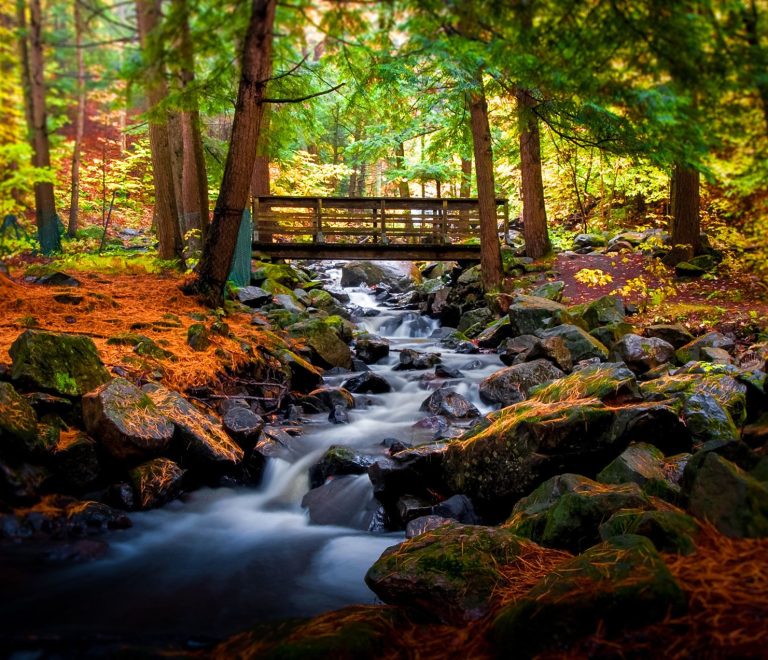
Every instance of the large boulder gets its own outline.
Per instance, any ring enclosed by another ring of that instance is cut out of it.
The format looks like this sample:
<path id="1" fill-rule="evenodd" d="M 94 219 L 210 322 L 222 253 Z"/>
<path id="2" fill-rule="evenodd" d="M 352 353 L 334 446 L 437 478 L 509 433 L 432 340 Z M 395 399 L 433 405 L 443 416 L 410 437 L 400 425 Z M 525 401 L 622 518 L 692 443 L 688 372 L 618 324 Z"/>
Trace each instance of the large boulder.
<path id="1" fill-rule="evenodd" d="M 476 526 L 466 526 L 452 521 L 434 528 L 430 533 L 417 536 L 388 549 L 369 570 L 365 578 L 367 584 L 384 602 L 417 610 L 423 616 L 436 617 L 447 623 L 458 623 L 478 619 L 488 613 L 494 592 L 500 578 L 499 567 L 537 556 L 541 553 L 535 545 L 516 536 L 510 530 Z"/>
<path id="2" fill-rule="evenodd" d="M 660 497 L 673 502 L 678 501 L 681 491 L 679 484 L 675 477 L 680 472 L 676 469 L 677 461 L 667 462 L 664 455 L 658 448 L 646 443 L 636 443 L 631 445 L 618 457 L 597 474 L 596 480 L 606 484 L 615 484 L 634 483 L 639 485 L 646 494 Z"/>
<path id="3" fill-rule="evenodd" d="M 12 361 L 11 376 L 13 380 L 30 384 L 38 388 L 66 396 L 80 396 L 107 382 L 110 378 L 109 374 L 100 359 L 92 339 L 82 335 L 61 334 L 36 330 L 27 330 L 14 341 L 9 350 Z"/>
<path id="4" fill-rule="evenodd" d="M 375 461 L 374 457 L 358 454 L 348 447 L 340 445 L 331 445 L 317 463 L 309 469 L 310 487 L 315 488 L 321 486 L 330 477 L 349 475 L 365 474 Z"/>
<path id="5" fill-rule="evenodd" d="M 550 299 L 531 296 L 518 295 L 510 306 L 508 313 L 510 321 L 510 336 L 515 336 L 527 334 L 534 334 L 539 330 L 557 325 L 566 321 L 569 317 L 567 307 Z"/>
<path id="6" fill-rule="evenodd" d="M 52 452 L 52 459 L 57 473 L 64 484 L 73 490 L 81 492 L 97 480 L 101 470 L 97 443 L 85 434 L 74 429 L 72 429 L 61 433 L 60 437 Z"/>
<path id="7" fill-rule="evenodd" d="M 355 350 L 357 357 L 366 364 L 373 364 L 388 356 L 390 351 L 390 343 L 385 339 L 371 335 L 366 336 L 358 337 L 355 344 Z"/>
<path id="8" fill-rule="evenodd" d="M 175 437 L 176 453 L 182 458 L 182 463 L 201 468 L 211 468 L 219 470 L 232 469 L 243 460 L 244 453 L 240 446 L 230 438 L 216 419 L 201 412 L 193 405 L 179 394 L 156 384 L 146 384 L 142 390 L 147 394 L 160 412 L 175 425 Z"/>
<path id="9" fill-rule="evenodd" d="M 175 428 L 173 423 L 158 407 L 150 396 L 124 378 L 116 378 L 84 396 L 82 400 L 83 417 L 86 429 L 90 436 L 97 440 L 113 458 L 120 460 L 148 458 L 160 454 L 169 449 L 173 438 Z"/>
<path id="10" fill-rule="evenodd" d="M 480 397 L 487 403 L 498 404 L 505 406 L 523 401 L 533 387 L 563 377 L 564 373 L 547 360 L 539 359 L 504 368 L 492 374 L 481 381 L 479 388 Z"/>
<path id="11" fill-rule="evenodd" d="M 697 538 L 701 530 L 700 526 L 694 518 L 680 511 L 672 510 L 647 510 L 632 509 L 618 511 L 599 527 L 601 539 L 607 540 L 613 537 L 628 534 L 634 534 L 646 537 L 651 541 L 659 552 L 670 552 L 687 555 L 695 552 Z"/>
<path id="12" fill-rule="evenodd" d="M 439 388 L 423 401 L 419 409 L 428 412 L 434 415 L 441 415 L 451 419 L 472 419 L 480 416 L 479 410 L 469 401 L 465 397 L 450 389 L 444 388 Z"/>
<path id="13" fill-rule="evenodd" d="M 395 366 L 394 370 L 424 370 L 429 369 L 441 363 L 441 356 L 437 353 L 424 353 L 411 349 L 405 348 L 400 351 L 399 358 L 399 363 Z"/>
<path id="14" fill-rule="evenodd" d="M 661 339 L 678 349 L 694 340 L 693 336 L 682 324 L 655 324 L 645 328 L 644 334 L 648 337 L 653 337 Z"/>
<path id="15" fill-rule="evenodd" d="M 688 499 L 688 508 L 696 517 L 708 520 L 716 526 L 719 531 L 727 536 L 739 538 L 747 537 L 760 538 L 768 536 L 768 484 L 757 480 L 734 464 L 713 452 L 699 452 L 689 461 L 684 474 L 683 487 Z"/>
<path id="16" fill-rule="evenodd" d="M 634 371 L 638 373 L 644 373 L 670 361 L 674 358 L 675 350 L 673 346 L 664 340 L 653 337 L 648 338 L 632 334 L 626 334 L 613 345 L 610 354 L 610 359 L 624 362 Z"/>
<path id="17" fill-rule="evenodd" d="M 581 317 L 587 325 L 590 330 L 595 328 L 613 323 L 623 323 L 626 312 L 623 300 L 619 297 L 614 295 L 607 295 L 599 298 L 588 304 L 581 315 Z"/>
<path id="18" fill-rule="evenodd" d="M 264 423 L 263 419 L 249 408 L 241 406 L 233 406 L 224 413 L 222 420 L 222 424 L 227 433 L 234 439 L 243 450 L 249 451 L 253 448 L 259 437 L 264 427 Z"/>
<path id="19" fill-rule="evenodd" d="M 130 481 L 135 493 L 138 506 L 142 509 L 148 509 L 160 507 L 180 494 L 185 471 L 172 461 L 165 458 L 157 458 L 137 466 L 129 472 Z"/>
<path id="20" fill-rule="evenodd" d="M 341 269 L 341 287 L 354 287 L 362 285 L 372 286 L 379 284 L 385 285 L 396 291 L 400 290 L 409 284 L 412 279 L 408 273 L 391 264 L 368 261 L 347 262 Z"/>
<path id="21" fill-rule="evenodd" d="M 651 542 L 646 538 L 634 534 L 611 538 L 575 558 L 560 565 L 558 569 L 540 581 L 524 596 L 503 608 L 493 623 L 492 636 L 496 643 L 499 655 L 515 655 L 521 657 L 531 657 L 548 647 L 566 647 L 572 641 L 596 632 L 609 635 L 627 627 L 640 627 L 684 612 L 686 608 L 685 595 Z"/>
<path id="22" fill-rule="evenodd" d="M 681 364 L 685 364 L 691 361 L 698 361 L 701 357 L 701 349 L 706 347 L 723 349 L 730 352 L 735 346 L 734 340 L 718 332 L 710 332 L 693 340 L 679 348 L 676 352 L 676 357 Z"/>
<path id="23" fill-rule="evenodd" d="M 367 393 L 376 394 L 387 393 L 392 390 L 390 383 L 382 377 L 372 372 L 363 372 L 363 373 L 346 380 L 342 384 L 342 388 L 352 393 L 359 394 Z"/>
<path id="24" fill-rule="evenodd" d="M 0 382 L 0 450 L 1 454 L 14 453 L 29 453 L 36 441 L 37 435 L 37 415 L 26 399 L 19 394 L 10 383 Z"/>
<path id="25" fill-rule="evenodd" d="M 581 328 L 575 325 L 567 324 L 562 324 L 541 332 L 537 334 L 543 339 L 558 337 L 564 341 L 566 347 L 570 353 L 571 359 L 574 364 L 582 360 L 589 359 L 598 359 L 605 362 L 609 356 L 609 351 L 604 345 Z"/>
<path id="26" fill-rule="evenodd" d="M 547 480 L 526 497 L 522 498 L 514 507 L 512 515 L 505 526 L 518 535 L 535 541 L 547 547 L 559 548 L 579 553 L 600 540 L 599 525 L 617 511 L 624 509 L 651 509 L 651 502 L 642 492 L 637 484 L 631 483 L 611 485 L 602 484 L 576 474 L 562 474 Z"/>
<path id="27" fill-rule="evenodd" d="M 475 338 L 478 346 L 482 348 L 495 348 L 499 346 L 502 341 L 510 337 L 511 333 L 511 323 L 508 316 L 505 316 L 500 319 L 494 321 L 482 330 Z"/>
<path id="28" fill-rule="evenodd" d="M 348 369 L 352 368 L 352 358 L 350 348 L 340 337 L 336 329 L 324 319 L 314 319 L 295 324 L 289 328 L 290 335 L 302 339 L 312 349 L 315 363 L 324 368 L 342 367 Z"/>
<path id="29" fill-rule="evenodd" d="M 553 403 L 567 399 L 579 399 L 596 398 L 602 401 L 621 402 L 642 400 L 636 377 L 623 363 L 605 363 L 590 366 L 569 375 L 546 384 L 535 387 L 529 391 L 530 397 L 545 403 Z"/>

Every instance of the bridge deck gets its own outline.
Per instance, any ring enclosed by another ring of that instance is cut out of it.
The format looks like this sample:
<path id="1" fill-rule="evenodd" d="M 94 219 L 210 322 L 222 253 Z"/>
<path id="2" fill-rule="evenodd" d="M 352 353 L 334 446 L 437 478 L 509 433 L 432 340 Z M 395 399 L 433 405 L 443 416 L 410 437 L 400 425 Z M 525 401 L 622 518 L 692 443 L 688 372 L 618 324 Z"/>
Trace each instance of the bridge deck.
<path id="1" fill-rule="evenodd" d="M 479 208 L 477 199 L 459 198 L 327 198 L 260 196 L 253 199 L 253 247 L 255 252 L 293 258 L 335 259 L 340 258 L 369 259 L 401 258 L 437 260 L 479 259 Z M 497 199 L 499 228 L 506 234 L 508 223 L 507 199 Z"/>

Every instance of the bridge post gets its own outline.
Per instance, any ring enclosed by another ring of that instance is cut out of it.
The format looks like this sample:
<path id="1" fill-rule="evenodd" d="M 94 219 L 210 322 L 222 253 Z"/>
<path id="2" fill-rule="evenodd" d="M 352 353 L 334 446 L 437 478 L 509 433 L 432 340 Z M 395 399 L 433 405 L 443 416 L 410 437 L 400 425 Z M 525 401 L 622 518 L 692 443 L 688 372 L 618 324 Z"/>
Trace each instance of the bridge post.
<path id="1" fill-rule="evenodd" d="M 317 205 L 315 219 L 315 231 L 313 239 L 313 242 L 318 243 L 324 242 L 324 239 L 322 227 L 322 217 L 323 205 L 322 198 L 317 198 Z"/>
<path id="2" fill-rule="evenodd" d="M 386 229 L 385 206 L 385 200 L 382 198 L 380 202 L 381 229 L 380 232 L 381 240 L 382 244 L 388 244 L 389 241 L 386 235 Z"/>
<path id="3" fill-rule="evenodd" d="M 508 199 L 503 200 L 504 232 L 504 236 L 503 243 L 508 243 L 509 227 L 509 210 Z"/>
<path id="4" fill-rule="evenodd" d="M 258 196 L 254 196 L 252 199 L 252 210 L 253 232 L 253 240 L 258 242 L 260 238 L 259 235 L 259 221 L 260 201 Z"/>

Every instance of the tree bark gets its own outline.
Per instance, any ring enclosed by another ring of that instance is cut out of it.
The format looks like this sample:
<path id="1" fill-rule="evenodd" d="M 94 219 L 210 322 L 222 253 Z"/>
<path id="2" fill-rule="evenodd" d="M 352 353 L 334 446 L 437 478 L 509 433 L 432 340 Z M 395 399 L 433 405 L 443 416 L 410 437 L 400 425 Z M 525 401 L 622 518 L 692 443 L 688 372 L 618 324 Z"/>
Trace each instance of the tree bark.
<path id="1" fill-rule="evenodd" d="M 461 158 L 461 173 L 462 171 L 459 195 L 462 198 L 469 198 L 471 195 L 471 187 L 472 161 L 469 159 Z"/>
<path id="2" fill-rule="evenodd" d="M 85 120 L 86 90 L 84 59 L 82 44 L 84 25 L 81 8 L 79 0 L 74 0 L 73 4 L 74 10 L 75 38 L 77 69 L 77 80 L 78 100 L 75 119 L 75 142 L 72 159 L 71 170 L 71 190 L 68 229 L 68 236 L 75 237 L 78 227 L 80 167 Z"/>
<path id="3" fill-rule="evenodd" d="M 681 164 L 676 164 L 672 173 L 671 186 L 671 237 L 672 249 L 664 262 L 671 266 L 689 259 L 700 252 L 700 176 L 698 171 L 694 169 Z"/>
<path id="4" fill-rule="evenodd" d="M 267 104 L 263 109 L 259 131 L 259 136 L 255 162 L 251 180 L 251 196 L 267 196 L 271 194 L 270 159 L 269 133 L 271 121 L 272 109 Z M 273 236 L 271 229 L 265 229 L 259 226 L 258 231 L 259 240 L 263 242 L 273 242 Z M 258 222 L 259 218 L 254 218 L 254 223 Z"/>
<path id="5" fill-rule="evenodd" d="M 160 19 L 160 0 L 136 0 L 136 6 L 140 43 L 146 62 L 145 85 L 149 108 L 149 132 L 155 196 L 155 208 L 159 246 L 159 258 L 167 260 L 182 259 L 183 244 L 178 220 L 179 216 L 174 187 L 173 171 L 167 114 L 158 107 L 167 96 L 167 89 L 158 40 L 157 29 Z"/>
<path id="6" fill-rule="evenodd" d="M 517 89 L 516 96 L 520 135 L 519 140 L 521 160 L 522 193 L 523 201 L 523 230 L 527 257 L 538 258 L 548 253 L 551 248 L 548 232 L 541 166 L 540 134 L 538 120 L 533 111 L 535 100 L 527 89 Z"/>
<path id="7" fill-rule="evenodd" d="M 405 165 L 405 151 L 403 142 L 398 142 L 396 146 L 395 158 L 396 160 L 396 167 L 402 170 Z M 400 197 L 405 198 L 409 197 L 410 193 L 408 181 L 405 178 L 401 177 L 398 182 L 398 192 Z"/>
<path id="8" fill-rule="evenodd" d="M 33 130 L 32 142 L 33 148 L 33 166 L 40 168 L 50 168 L 50 152 L 47 125 L 46 94 L 44 79 L 44 68 L 42 30 L 42 12 L 40 0 L 30 0 L 30 14 L 28 60 L 30 88 L 31 114 Z M 61 249 L 58 227 L 59 220 L 56 212 L 53 182 L 36 182 L 34 186 L 36 206 L 36 218 L 41 251 L 45 254 L 50 254 Z"/>
<path id="9" fill-rule="evenodd" d="M 487 104 L 481 79 L 479 79 L 477 91 L 472 92 L 469 99 L 478 199 L 480 224 L 481 266 L 483 286 L 486 292 L 500 288 L 502 276 L 501 258 L 498 234 L 492 147 Z"/>
<path id="10" fill-rule="evenodd" d="M 247 204 L 258 144 L 265 88 L 271 73 L 272 42 L 276 0 L 252 0 L 252 10 L 243 50 L 241 75 L 229 149 L 225 166 L 220 192 L 196 277 L 186 289 L 200 294 L 204 301 L 211 306 L 221 306 L 225 284 L 232 263 L 242 216 Z"/>

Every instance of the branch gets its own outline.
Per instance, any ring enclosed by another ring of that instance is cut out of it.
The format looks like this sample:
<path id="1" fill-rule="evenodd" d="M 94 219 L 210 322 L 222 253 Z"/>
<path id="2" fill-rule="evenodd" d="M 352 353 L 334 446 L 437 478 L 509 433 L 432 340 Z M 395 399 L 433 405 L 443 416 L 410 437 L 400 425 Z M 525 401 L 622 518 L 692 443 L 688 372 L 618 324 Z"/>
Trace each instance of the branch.
<path id="1" fill-rule="evenodd" d="M 289 76 L 300 68 L 306 61 L 308 57 L 308 53 L 297 64 L 287 71 L 283 73 L 275 75 L 268 80 L 270 81 L 275 81 Z"/>
<path id="2" fill-rule="evenodd" d="M 311 99 L 334 92 L 342 87 L 347 83 L 341 83 L 332 88 L 315 93 L 302 97 L 288 99 L 262 98 L 262 103 L 278 104 L 290 104 L 302 102 Z"/>

